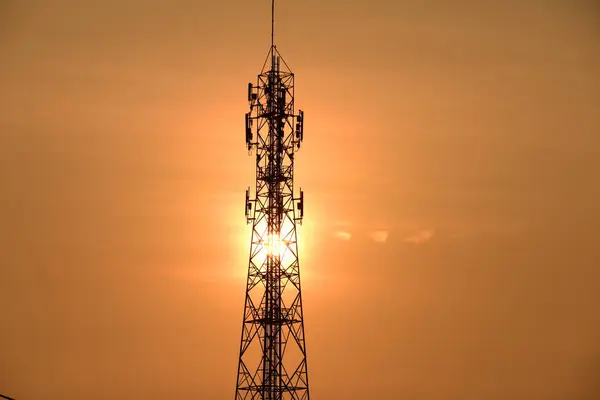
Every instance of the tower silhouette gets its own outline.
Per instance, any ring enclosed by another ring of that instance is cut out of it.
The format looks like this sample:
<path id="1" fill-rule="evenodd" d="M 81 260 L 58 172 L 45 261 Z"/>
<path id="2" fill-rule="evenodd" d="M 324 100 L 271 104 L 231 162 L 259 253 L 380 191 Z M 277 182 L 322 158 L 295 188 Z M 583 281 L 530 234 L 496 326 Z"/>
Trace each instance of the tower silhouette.
<path id="1" fill-rule="evenodd" d="M 274 44 L 274 20 L 275 2 L 272 0 L 271 46 L 261 72 L 258 76 L 256 84 L 248 84 L 248 99 L 251 109 L 245 116 L 245 135 L 248 152 L 256 151 L 256 176 L 255 197 L 250 199 L 250 187 L 246 192 L 245 212 L 248 223 L 252 224 L 247 282 L 238 368 L 235 399 L 262 399 L 266 400 L 293 399 L 309 400 L 309 393 L 296 225 L 302 221 L 304 208 L 304 198 L 302 190 L 296 198 L 293 185 L 295 156 L 303 139 L 304 116 L 302 111 L 295 112 L 294 93 L 294 76 Z"/>

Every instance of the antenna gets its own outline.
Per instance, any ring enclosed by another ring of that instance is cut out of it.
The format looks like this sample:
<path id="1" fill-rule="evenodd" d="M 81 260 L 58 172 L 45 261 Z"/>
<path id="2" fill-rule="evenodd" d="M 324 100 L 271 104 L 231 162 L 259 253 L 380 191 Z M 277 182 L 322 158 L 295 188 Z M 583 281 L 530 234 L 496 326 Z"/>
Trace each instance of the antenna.
<path id="1" fill-rule="evenodd" d="M 245 189 L 245 220 L 252 225 L 245 300 L 236 385 L 235 400 L 310 400 L 308 379 L 298 244 L 297 225 L 301 224 L 305 210 L 304 195 L 302 189 L 297 197 L 294 187 L 295 156 L 303 139 L 304 125 L 304 112 L 295 108 L 294 91 L 294 75 L 275 46 L 274 39 L 275 1 L 271 0 L 272 22 L 271 47 L 255 84 L 248 84 L 248 99 L 251 110 L 245 114 L 245 146 L 250 151 L 255 150 L 256 160 L 256 181 L 251 199 L 250 188 Z M 272 65 L 266 66 L 270 57 Z"/>

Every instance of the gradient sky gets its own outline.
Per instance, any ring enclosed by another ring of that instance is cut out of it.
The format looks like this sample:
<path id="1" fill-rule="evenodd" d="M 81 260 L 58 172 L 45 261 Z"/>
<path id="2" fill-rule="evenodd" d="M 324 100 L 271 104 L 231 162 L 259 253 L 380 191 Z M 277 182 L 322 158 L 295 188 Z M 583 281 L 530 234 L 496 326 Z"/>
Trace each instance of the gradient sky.
<path id="1" fill-rule="evenodd" d="M 418 399 L 423 400 L 590 400 L 600 398 L 600 80 L 600 8 L 594 0 L 450 1 L 280 1 L 275 42 L 297 77 L 296 102 L 306 112 L 305 141 L 297 158 L 296 184 L 305 190 L 306 218 L 301 230 L 300 247 L 311 394 L 314 400 Z M 0 393 L 26 400 L 231 399 L 234 394 L 250 233 L 243 217 L 244 189 L 254 182 L 254 159 L 246 154 L 243 126 L 247 85 L 259 72 L 269 47 L 270 1 L 6 0 L 0 2 L 0 310 Z"/>

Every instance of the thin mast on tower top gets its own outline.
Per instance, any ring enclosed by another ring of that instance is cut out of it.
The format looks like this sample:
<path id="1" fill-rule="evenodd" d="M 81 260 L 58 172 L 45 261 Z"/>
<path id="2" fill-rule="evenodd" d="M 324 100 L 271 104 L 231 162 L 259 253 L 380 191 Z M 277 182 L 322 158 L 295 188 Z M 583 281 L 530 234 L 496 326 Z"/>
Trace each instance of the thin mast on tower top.
<path id="1" fill-rule="evenodd" d="M 272 6 L 271 13 L 272 11 L 271 26 L 271 48 L 275 47 L 274 46 L 274 30 L 275 12 L 275 0 L 272 0 Z"/>

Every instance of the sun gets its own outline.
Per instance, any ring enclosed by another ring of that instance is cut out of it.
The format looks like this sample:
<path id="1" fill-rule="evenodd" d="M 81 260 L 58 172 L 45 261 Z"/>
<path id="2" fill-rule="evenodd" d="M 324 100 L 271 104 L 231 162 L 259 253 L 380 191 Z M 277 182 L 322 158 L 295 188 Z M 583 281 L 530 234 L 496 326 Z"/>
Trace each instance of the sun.
<path id="1" fill-rule="evenodd" d="M 271 257 L 278 257 L 284 254 L 287 248 L 288 244 L 285 240 L 282 240 L 279 233 L 275 232 L 273 233 L 269 233 L 264 241 L 263 245 L 267 255 Z"/>

